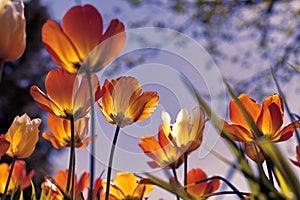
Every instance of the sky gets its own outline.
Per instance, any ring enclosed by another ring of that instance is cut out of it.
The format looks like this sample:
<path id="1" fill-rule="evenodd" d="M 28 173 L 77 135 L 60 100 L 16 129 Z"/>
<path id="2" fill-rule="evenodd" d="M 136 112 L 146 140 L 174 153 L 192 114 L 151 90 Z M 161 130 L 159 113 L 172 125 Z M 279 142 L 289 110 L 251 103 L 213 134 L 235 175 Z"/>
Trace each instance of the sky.
<path id="1" fill-rule="evenodd" d="M 161 111 L 168 111 L 174 123 L 177 114 L 182 107 L 186 107 L 190 112 L 197 104 L 196 100 L 186 88 L 182 81 L 180 74 L 184 74 L 200 92 L 209 96 L 208 100 L 212 108 L 220 118 L 228 118 L 228 99 L 222 79 L 223 74 L 227 76 L 233 73 L 242 77 L 246 74 L 253 73 L 253 69 L 241 72 L 228 67 L 218 67 L 200 43 L 184 34 L 166 29 L 157 29 L 149 27 L 142 27 L 138 29 L 126 30 L 127 38 L 126 46 L 119 56 L 139 56 L 150 49 L 154 50 L 155 56 L 146 59 L 144 63 L 131 69 L 121 68 L 110 77 L 105 74 L 105 70 L 109 70 L 113 65 L 109 65 L 103 72 L 97 74 L 101 84 L 108 78 L 115 78 L 122 75 L 135 76 L 141 83 L 144 90 L 153 90 L 158 91 L 160 98 L 158 107 L 150 118 L 142 122 L 127 127 L 121 130 L 114 161 L 114 174 L 119 171 L 127 171 L 139 173 L 150 172 L 160 177 L 165 176 L 162 170 L 153 170 L 146 163 L 151 159 L 144 155 L 138 145 L 140 137 L 151 134 L 157 134 L 158 128 L 161 123 Z M 233 159 L 232 154 L 224 142 L 217 134 L 208 122 L 204 131 L 204 138 L 203 143 L 199 150 L 193 152 L 189 160 L 189 169 L 199 167 L 206 172 L 208 176 L 219 175 L 226 177 L 230 172 L 230 167 L 210 153 L 209 148 L 221 153 L 228 159 Z M 146 16 L 154 15 L 145 9 L 136 9 L 121 1 L 115 0 L 110 1 L 101 0 L 83 1 L 83 5 L 89 3 L 95 6 L 103 16 L 105 28 L 111 19 L 118 18 L 125 23 Z M 96 143 L 97 161 L 96 174 L 100 174 L 105 168 L 115 127 L 104 120 L 97 108 L 96 123 L 98 138 Z M 64 1 L 58 0 L 42 0 L 43 4 L 49 8 L 52 19 L 59 21 L 69 8 L 76 5 L 75 1 L 68 0 Z M 88 170 L 89 156 L 89 149 L 76 151 L 77 161 L 76 170 L 79 174 L 83 169 Z M 61 160 L 68 160 L 69 151 L 62 151 L 59 156 L 55 155 L 50 157 L 56 165 L 58 170 L 68 168 L 68 163 Z M 242 191 L 248 191 L 247 184 L 239 173 L 235 173 L 230 181 Z M 156 189 L 148 195 L 150 199 L 171 199 L 175 197 L 160 189 Z M 279 146 L 289 155 L 294 155 L 288 146 L 295 146 L 293 140 L 284 145 Z M 300 78 L 294 77 L 290 85 L 285 87 L 297 87 Z M 299 111 L 300 107 L 291 101 L 292 108 Z M 295 94 L 287 94 L 288 100 L 295 98 Z M 182 166 L 178 171 L 179 177 L 182 181 Z M 236 197 L 230 196 L 221 199 L 231 199 Z M 143 39 L 144 43 L 138 42 L 139 37 Z M 117 12 L 121 8 L 127 12 Z M 152 16 L 156 18 L 165 16 Z M 230 48 L 226 46 L 222 48 Z"/>

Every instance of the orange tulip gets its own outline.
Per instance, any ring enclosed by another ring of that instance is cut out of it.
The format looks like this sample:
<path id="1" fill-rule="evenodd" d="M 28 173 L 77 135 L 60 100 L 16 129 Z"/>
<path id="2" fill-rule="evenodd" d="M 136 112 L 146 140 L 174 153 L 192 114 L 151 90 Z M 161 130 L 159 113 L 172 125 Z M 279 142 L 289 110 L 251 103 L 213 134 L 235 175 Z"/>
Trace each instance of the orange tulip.
<path id="1" fill-rule="evenodd" d="M 11 180 L 8 189 L 8 193 L 11 193 L 11 191 L 17 188 L 19 188 L 22 190 L 23 190 L 30 186 L 31 182 L 32 179 L 35 173 L 33 170 L 28 173 L 30 174 L 26 175 L 26 164 L 24 161 L 20 161 L 18 160 L 16 161 L 15 162 L 14 168 L 13 170 Z M 7 181 L 10 169 L 10 167 L 8 164 L 4 163 L 2 164 L 0 164 L 0 193 L 4 193 L 5 186 Z"/>
<path id="2" fill-rule="evenodd" d="M 1 160 L 1 156 L 2 156 L 6 153 L 9 148 L 10 144 L 10 142 L 5 139 L 5 135 L 0 135 L 0 158 Z"/>
<path id="3" fill-rule="evenodd" d="M 158 104 L 158 98 L 157 92 L 148 91 L 142 93 L 142 89 L 140 84 L 136 78 L 132 77 L 125 77 L 123 76 L 116 79 L 110 81 L 106 80 L 103 87 L 105 88 L 105 93 L 102 98 L 102 103 L 98 102 L 100 110 L 107 121 L 122 128 L 135 122 L 143 120 L 151 116 L 155 109 Z"/>
<path id="4" fill-rule="evenodd" d="M 296 149 L 296 160 L 292 160 L 290 159 L 292 163 L 296 166 L 298 166 L 300 169 L 300 146 L 297 146 Z"/>
<path id="5" fill-rule="evenodd" d="M 126 172 L 122 172 L 117 174 L 114 178 L 114 183 L 111 183 L 110 195 L 114 197 L 119 200 L 131 199 L 135 200 L 136 199 L 140 200 L 144 198 L 154 187 L 154 186 L 155 185 L 142 183 L 137 177 L 130 173 Z M 106 190 L 107 185 L 107 181 L 103 180 L 104 191 L 105 190 Z"/>
<path id="6" fill-rule="evenodd" d="M 75 120 L 86 116 L 90 109 L 90 96 L 87 78 L 83 77 L 81 82 L 79 85 L 79 81 L 76 75 L 70 74 L 64 70 L 60 69 L 53 69 L 48 73 L 45 81 L 45 85 L 47 93 L 42 92 L 39 88 L 35 85 L 31 87 L 30 92 L 32 96 L 36 102 L 39 108 L 45 111 L 55 115 L 59 117 L 68 118 L 73 117 Z M 100 88 L 97 76 L 93 74 L 91 77 L 93 92 L 95 95 L 95 100 L 98 100 L 103 94 L 104 90 L 100 90 Z"/>
<path id="7" fill-rule="evenodd" d="M 8 61 L 12 61 L 18 59 L 24 52 L 26 44 L 26 37 L 25 26 L 26 24 L 24 14 L 24 6 L 23 1 L 2 0 L 0 3 L 0 22 L 1 26 L 0 33 L 0 60 L 7 62 Z"/>
<path id="8" fill-rule="evenodd" d="M 276 94 L 268 96 L 264 101 L 262 105 L 258 104 L 255 100 L 251 99 L 247 94 L 241 94 L 238 98 L 254 122 L 261 133 L 263 137 L 269 138 L 268 139 L 273 142 L 279 142 L 287 140 L 293 135 L 295 128 L 299 128 L 300 124 L 298 121 L 291 123 L 283 128 L 281 128 L 283 123 L 284 112 L 281 97 Z M 253 131 L 234 100 L 231 100 L 230 105 L 230 119 L 235 124 L 228 124 L 225 120 L 223 129 L 224 129 L 231 134 L 233 140 L 241 142 L 244 149 L 249 158 L 256 161 L 257 155 L 263 163 L 264 159 L 261 151 L 255 143 L 255 138 L 253 134 Z"/>
<path id="9" fill-rule="evenodd" d="M 195 107 L 192 112 L 191 116 L 188 115 L 188 111 L 184 108 L 178 113 L 177 118 L 175 123 L 171 125 L 170 123 L 171 119 L 169 114 L 167 112 L 163 112 L 162 115 L 163 123 L 162 127 L 164 132 L 166 136 L 174 145 L 181 149 L 181 153 L 190 153 L 195 150 L 201 145 L 202 141 L 203 132 L 205 123 L 205 118 L 204 113 L 199 107 Z"/>
<path id="10" fill-rule="evenodd" d="M 166 137 L 166 136 L 161 127 L 160 128 L 158 135 L 158 142 L 155 138 L 155 136 L 146 136 L 141 138 L 140 141 L 139 145 L 147 156 L 154 160 L 149 162 L 148 161 L 149 166 L 153 168 L 155 168 L 159 167 L 168 169 L 173 168 L 177 168 L 182 164 L 184 160 L 183 155 L 179 148 L 171 143 L 170 142 Z"/>
<path id="11" fill-rule="evenodd" d="M 220 180 L 217 179 L 209 181 L 194 185 L 194 186 L 187 187 L 187 192 L 194 196 L 199 197 L 204 195 L 213 193 L 215 191 L 219 188 L 220 184 Z M 207 175 L 206 174 L 202 169 L 198 168 L 194 169 L 192 169 L 188 172 L 187 177 L 187 185 L 199 182 L 199 181 L 207 179 Z"/>
<path id="12" fill-rule="evenodd" d="M 51 56 L 55 64 L 73 74 L 76 74 L 83 63 L 87 62 L 86 66 L 91 73 L 97 72 L 107 65 L 115 57 L 116 57 L 123 48 L 125 44 L 126 38 L 124 31 L 124 25 L 117 19 L 113 19 L 103 35 L 103 26 L 102 17 L 95 7 L 88 5 L 82 6 L 75 6 L 68 10 L 62 20 L 62 27 L 60 27 L 58 23 L 52 20 L 48 20 L 43 26 L 42 31 L 42 40 L 46 49 Z"/>
<path id="13" fill-rule="evenodd" d="M 6 134 L 6 140 L 11 143 L 10 144 L 9 148 L 6 154 L 12 157 L 22 158 L 26 158 L 30 156 L 33 152 L 35 149 L 36 144 L 38 141 L 39 137 L 38 132 L 39 134 L 39 129 L 38 129 L 41 122 L 41 119 L 37 118 L 32 120 L 28 117 L 26 113 L 20 117 L 19 116 L 15 117 L 15 118 L 11 126 Z"/>
<path id="14" fill-rule="evenodd" d="M 71 136 L 71 129 L 70 120 L 64 119 L 51 114 L 49 114 L 48 119 L 48 126 L 52 134 L 44 133 L 43 134 L 43 138 L 51 142 L 52 146 L 57 149 L 66 148 L 66 147 L 70 147 L 71 143 L 70 144 Z M 89 119 L 89 117 L 84 117 L 86 118 L 81 118 L 75 121 L 74 124 L 75 134 L 74 132 L 75 142 L 75 148 L 86 148 L 91 139 L 90 137 L 87 137 L 89 124 L 88 125 Z"/>
<path id="15" fill-rule="evenodd" d="M 57 172 L 53 181 L 47 177 L 45 177 L 45 180 L 42 184 L 42 186 L 46 191 L 47 196 L 51 190 L 51 199 L 54 200 L 63 200 L 64 198 L 61 190 L 62 188 L 63 192 L 66 190 L 67 184 L 68 174 L 68 170 L 64 170 L 63 172 L 62 170 Z M 90 176 L 87 172 L 83 171 L 79 181 L 77 183 L 77 179 L 75 174 L 75 199 L 86 189 L 87 189 L 90 178 Z M 72 189 L 72 187 L 70 191 L 71 193 Z"/>

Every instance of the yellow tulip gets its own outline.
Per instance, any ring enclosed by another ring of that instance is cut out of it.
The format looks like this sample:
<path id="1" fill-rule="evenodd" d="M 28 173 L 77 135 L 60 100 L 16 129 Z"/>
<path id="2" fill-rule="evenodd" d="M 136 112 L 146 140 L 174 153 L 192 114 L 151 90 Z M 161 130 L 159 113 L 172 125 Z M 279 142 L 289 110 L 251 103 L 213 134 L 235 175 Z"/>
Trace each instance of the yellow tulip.
<path id="1" fill-rule="evenodd" d="M 20 57 L 23 53 L 25 49 L 26 43 L 25 23 L 24 10 L 24 5 L 22 0 L 19 1 L 3 0 L 0 3 L 0 22 L 1 26 L 0 33 L 0 60 L 5 61 L 5 62 L 14 60 Z"/>
<path id="2" fill-rule="evenodd" d="M 38 128 L 41 122 L 41 119 L 37 118 L 32 120 L 28 117 L 26 113 L 20 117 L 19 116 L 15 117 L 15 118 L 11 126 L 6 134 L 6 140 L 10 142 L 10 146 L 6 154 L 12 157 L 22 158 L 26 158 L 30 156 L 33 152 L 38 141 L 38 136 L 39 130 Z"/>

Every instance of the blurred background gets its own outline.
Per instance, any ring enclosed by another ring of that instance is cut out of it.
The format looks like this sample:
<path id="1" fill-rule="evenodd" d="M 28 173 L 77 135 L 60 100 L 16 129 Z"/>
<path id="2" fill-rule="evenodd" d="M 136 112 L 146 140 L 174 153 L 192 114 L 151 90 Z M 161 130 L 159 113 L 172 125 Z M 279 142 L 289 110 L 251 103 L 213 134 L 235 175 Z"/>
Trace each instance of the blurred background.
<path id="1" fill-rule="evenodd" d="M 93 4 L 102 15 L 105 28 L 114 17 L 120 19 L 125 25 L 126 31 L 144 27 L 155 27 L 172 29 L 187 35 L 204 48 L 215 63 L 222 75 L 227 78 L 237 94 L 247 93 L 259 102 L 269 95 L 277 92 L 271 73 L 271 66 L 275 71 L 278 79 L 293 113 L 299 113 L 300 107 L 298 102 L 300 89 L 298 73 L 287 65 L 287 61 L 300 65 L 299 55 L 300 23 L 300 2 L 285 0 L 216 0 L 212 1 L 196 0 L 96 0 L 92 1 L 66 0 L 26 0 L 25 5 L 26 16 L 27 45 L 25 53 L 19 60 L 10 63 L 6 63 L 0 88 L 0 133 L 6 133 L 16 115 L 22 115 L 25 111 L 31 118 L 38 117 L 44 119 L 41 132 L 47 131 L 47 115 L 38 109 L 30 95 L 29 90 L 30 86 L 34 84 L 44 89 L 44 80 L 49 69 L 56 67 L 43 47 L 41 40 L 41 27 L 48 18 L 60 22 L 65 12 L 74 5 L 83 4 Z M 37 191 L 45 173 L 54 175 L 57 170 L 67 168 L 67 164 L 63 160 L 68 154 L 68 150 L 54 151 L 50 143 L 41 138 L 33 155 L 27 160 L 28 168 L 36 171 L 35 180 Z M 169 57 L 156 50 L 146 50 L 133 53 L 127 53 L 115 60 L 105 71 L 103 77 L 114 78 L 134 69 L 135 67 L 151 63 L 163 63 Z M 216 174 L 227 177 L 242 190 L 247 191 L 247 186 L 239 174 L 234 172 L 227 166 L 215 157 L 211 155 L 202 156 L 200 152 L 192 154 L 190 168 L 199 167 L 203 168 L 210 176 Z M 178 103 L 171 103 L 161 100 L 159 109 L 154 116 L 160 117 L 159 111 L 164 110 L 170 111 L 173 123 L 180 108 Z M 284 144 L 278 144 L 290 159 L 295 157 L 295 142 L 293 138 Z M 216 150 L 233 159 L 232 155 L 222 140 L 218 140 L 215 146 Z M 76 166 L 79 174 L 82 169 L 88 169 L 84 164 L 88 163 L 88 151 L 84 153 L 82 151 L 77 154 L 77 160 L 83 159 L 83 165 Z M 164 199 L 175 198 L 165 192 L 158 190 L 150 194 L 150 199 Z M 142 154 L 138 148 L 129 149 L 126 139 L 120 138 L 120 147 L 126 150 Z M 112 137 L 113 125 L 102 133 L 108 138 Z M 144 44 L 153 42 L 137 36 L 136 41 Z M 105 169 L 105 164 L 101 161 L 97 170 L 98 174 Z M 147 121 L 138 126 L 145 127 L 151 122 Z M 164 96 L 168 96 L 168 91 L 161 89 Z M 6 157 L 1 161 L 10 162 L 10 158 Z M 148 135 L 157 133 L 148 130 Z M 97 146 L 100 153 L 102 146 Z M 99 118 L 99 126 L 103 123 Z M 152 123 L 162 123 L 158 120 Z M 178 64 L 185 65 L 184 61 Z M 145 161 L 149 160 L 145 155 Z M 228 101 L 229 97 L 224 100 Z"/>

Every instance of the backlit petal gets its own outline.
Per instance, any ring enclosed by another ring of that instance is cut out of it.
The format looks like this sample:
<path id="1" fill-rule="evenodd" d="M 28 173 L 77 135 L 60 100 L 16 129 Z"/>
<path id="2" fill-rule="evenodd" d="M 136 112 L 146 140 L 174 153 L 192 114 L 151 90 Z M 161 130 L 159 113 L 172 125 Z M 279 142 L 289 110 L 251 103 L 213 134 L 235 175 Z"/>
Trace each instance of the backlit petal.
<path id="1" fill-rule="evenodd" d="M 46 49 L 51 56 L 55 64 L 61 67 L 71 73 L 77 73 L 78 68 L 74 65 L 80 65 L 82 61 L 80 60 L 79 55 L 74 46 L 70 40 L 62 30 L 57 22 L 50 20 L 49 20 L 43 25 L 42 32 L 42 40 Z"/>
<path id="2" fill-rule="evenodd" d="M 230 134 L 231 134 L 232 139 L 241 142 L 250 142 L 254 140 L 254 139 L 251 133 L 246 129 L 242 126 L 233 124 L 229 124 L 225 121 L 221 121 L 223 124 L 223 130 Z"/>
<path id="3" fill-rule="evenodd" d="M 159 98 L 157 94 L 157 92 L 145 92 L 140 96 L 130 105 L 129 110 L 130 114 L 133 119 L 133 121 L 137 121 L 136 122 L 146 119 L 151 116 L 158 104 L 158 100 Z"/>
<path id="4" fill-rule="evenodd" d="M 263 134 L 270 137 L 274 134 L 279 130 L 283 122 L 283 110 L 280 97 L 277 95 L 272 95 L 267 97 L 265 101 L 263 103 L 263 107 L 261 113 L 258 118 L 257 123 L 258 128 L 260 129 Z"/>
<path id="5" fill-rule="evenodd" d="M 31 87 L 30 90 L 31 95 L 37 104 L 40 109 L 53 114 L 58 115 L 56 116 L 66 117 L 66 115 L 64 111 L 57 105 L 53 101 L 48 95 L 41 91 L 38 87 L 34 85 L 34 86 Z"/>
<path id="6" fill-rule="evenodd" d="M 82 62 L 93 49 L 95 47 L 99 44 L 102 38 L 102 18 L 96 8 L 90 5 L 86 5 L 82 6 L 75 6 L 70 9 L 64 16 L 62 22 L 62 28 L 64 32 L 72 42 L 77 50 L 77 51 Z"/>
<path id="7" fill-rule="evenodd" d="M 76 75 L 69 74 L 67 71 L 60 69 L 52 69 L 48 74 L 45 81 L 45 86 L 48 94 L 56 104 L 60 106 L 60 108 L 63 108 L 66 113 L 72 116 L 74 112 L 72 104 L 73 100 L 73 96 L 75 95 L 74 89 L 78 89 L 78 81 Z"/>
<path id="8" fill-rule="evenodd" d="M 114 182 L 123 193 L 127 196 L 127 195 L 131 196 L 134 192 L 134 191 L 138 185 L 138 183 L 139 179 L 137 177 L 130 173 L 124 172 L 120 173 L 118 173 L 114 178 Z"/>
<path id="9" fill-rule="evenodd" d="M 121 51 L 124 47 L 126 39 L 126 35 L 124 31 L 124 25 L 119 20 L 115 19 L 111 21 L 111 22 L 101 41 L 101 43 L 96 46 L 89 54 L 86 58 L 83 63 L 82 70 L 90 69 L 91 72 L 96 73 L 110 63 Z"/>
<path id="10" fill-rule="evenodd" d="M 246 94 L 241 94 L 238 98 L 241 102 L 244 107 L 248 113 L 252 118 L 254 121 L 254 123 L 257 119 L 261 111 L 262 107 L 261 105 L 251 98 Z M 238 105 L 237 104 L 233 98 L 230 102 L 230 118 L 233 123 L 240 125 L 250 130 L 250 127 L 244 116 L 240 110 Z"/>
<path id="11" fill-rule="evenodd" d="M 294 122 L 286 126 L 275 134 L 270 138 L 273 142 L 279 142 L 288 140 L 291 136 L 292 137 L 295 130 L 295 128 L 300 128 L 300 121 L 295 121 L 297 122 Z"/>
<path id="12" fill-rule="evenodd" d="M 187 177 L 187 183 L 188 185 L 203 180 L 207 178 L 207 176 L 205 172 L 199 168 L 195 168 L 197 169 L 192 169 L 188 172 Z M 206 183 L 208 182 L 202 182 L 204 183 L 197 184 L 194 186 L 188 187 L 187 189 L 188 193 L 189 193 L 196 196 L 200 196 L 204 194 L 205 194 L 206 188 L 208 184 Z"/>

